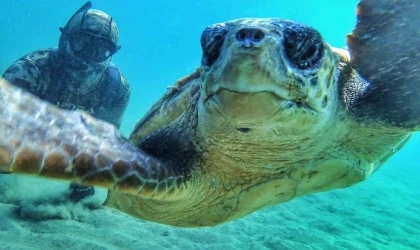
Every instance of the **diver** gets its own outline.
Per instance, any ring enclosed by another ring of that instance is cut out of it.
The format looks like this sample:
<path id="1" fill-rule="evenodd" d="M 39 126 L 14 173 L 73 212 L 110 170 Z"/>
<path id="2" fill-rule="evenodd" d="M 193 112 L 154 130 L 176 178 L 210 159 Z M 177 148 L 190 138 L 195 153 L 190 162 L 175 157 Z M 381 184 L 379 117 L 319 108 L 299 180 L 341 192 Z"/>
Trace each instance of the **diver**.
<path id="1" fill-rule="evenodd" d="M 32 93 L 42 99 L 56 105 L 61 108 L 72 110 L 83 110 L 98 118 L 113 124 L 119 129 L 124 113 L 129 101 L 130 93 L 130 87 L 127 81 L 116 66 L 111 62 L 111 58 L 121 47 L 117 45 L 119 36 L 118 28 L 114 20 L 107 14 L 98 10 L 90 10 L 92 4 L 87 1 L 70 19 L 64 28 L 60 27 L 61 35 L 59 41 L 58 48 L 51 48 L 35 51 L 21 58 L 15 62 L 4 72 L 3 77 L 11 83 Z M 69 200 L 77 202 L 89 196 L 93 195 L 95 191 L 93 187 L 86 187 L 73 183 L 69 186 L 70 192 Z"/>

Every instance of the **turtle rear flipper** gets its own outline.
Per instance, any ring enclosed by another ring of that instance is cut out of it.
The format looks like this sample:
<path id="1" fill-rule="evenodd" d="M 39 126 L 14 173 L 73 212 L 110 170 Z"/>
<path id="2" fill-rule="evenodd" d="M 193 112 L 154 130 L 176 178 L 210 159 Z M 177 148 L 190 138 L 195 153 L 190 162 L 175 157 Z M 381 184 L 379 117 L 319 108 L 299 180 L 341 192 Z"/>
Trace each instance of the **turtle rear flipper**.
<path id="1" fill-rule="evenodd" d="M 353 112 L 359 117 L 378 120 L 390 124 L 416 130 L 420 130 L 420 34 L 419 30 L 420 24 L 420 2 L 415 0 L 361 0 L 358 5 L 357 12 L 358 21 L 352 34 L 347 37 L 351 55 L 351 63 L 361 76 L 370 83 L 360 98 L 352 108 Z"/>
<path id="2" fill-rule="evenodd" d="M 5 81 L 0 80 L 0 172 L 20 173 L 75 182 L 80 184 L 100 186 L 120 192 L 145 197 L 165 198 L 178 197 L 185 189 L 184 176 L 160 159 L 144 152 L 131 144 L 125 138 L 120 135 L 114 126 L 105 122 L 94 118 L 83 112 L 62 110 L 35 97 L 9 84 Z"/>

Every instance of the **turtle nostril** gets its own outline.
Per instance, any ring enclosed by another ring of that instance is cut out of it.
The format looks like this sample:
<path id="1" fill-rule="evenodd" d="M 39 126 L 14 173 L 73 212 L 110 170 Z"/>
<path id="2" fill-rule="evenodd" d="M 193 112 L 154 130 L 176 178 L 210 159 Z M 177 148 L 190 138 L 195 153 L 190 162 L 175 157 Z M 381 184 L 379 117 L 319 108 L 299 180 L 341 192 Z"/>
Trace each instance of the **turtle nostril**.
<path id="1" fill-rule="evenodd" d="M 258 42 L 264 39 L 265 35 L 261 30 L 255 30 L 253 36 L 253 40 Z"/>
<path id="2" fill-rule="evenodd" d="M 241 41 L 245 40 L 245 39 L 247 36 L 246 30 L 244 29 L 242 29 L 238 31 L 236 35 L 236 39 L 239 41 Z"/>
<path id="3" fill-rule="evenodd" d="M 249 44 L 256 44 L 261 42 L 265 38 L 265 34 L 262 30 L 255 28 L 243 28 L 238 31 L 236 35 L 236 40 L 239 42 Z"/>

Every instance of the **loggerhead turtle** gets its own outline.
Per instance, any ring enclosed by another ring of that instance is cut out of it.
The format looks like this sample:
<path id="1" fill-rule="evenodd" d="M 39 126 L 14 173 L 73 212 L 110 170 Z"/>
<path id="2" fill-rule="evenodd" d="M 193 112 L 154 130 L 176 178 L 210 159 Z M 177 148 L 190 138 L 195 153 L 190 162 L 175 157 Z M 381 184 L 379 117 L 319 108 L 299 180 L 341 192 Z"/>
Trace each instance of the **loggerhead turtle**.
<path id="1" fill-rule="evenodd" d="M 93 118 L 85 113 L 60 110 L 1 81 L 0 108 L 0 170 L 79 182 L 83 184 L 102 186 L 111 189 L 106 204 L 134 216 L 164 224 L 188 227 L 212 226 L 239 218 L 266 206 L 278 204 L 306 194 L 350 186 L 364 180 L 374 172 L 420 128 L 419 80 L 419 4 L 412 1 L 362 0 L 358 7 L 358 23 L 352 35 L 348 36 L 351 57 L 345 50 L 331 48 L 315 29 L 290 20 L 246 18 L 213 25 L 205 29 L 201 38 L 203 53 L 201 66 L 198 71 L 176 83 L 151 109 L 137 125 L 130 137 L 131 143 L 119 134 L 113 126 Z"/>

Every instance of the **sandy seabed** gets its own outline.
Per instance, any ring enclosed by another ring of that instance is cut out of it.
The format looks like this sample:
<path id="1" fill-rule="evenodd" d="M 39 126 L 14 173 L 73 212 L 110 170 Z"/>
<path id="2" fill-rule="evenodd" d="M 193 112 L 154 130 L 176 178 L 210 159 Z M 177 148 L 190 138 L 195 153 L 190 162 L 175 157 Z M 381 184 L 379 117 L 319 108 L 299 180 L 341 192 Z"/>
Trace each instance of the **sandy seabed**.
<path id="1" fill-rule="evenodd" d="M 420 249 L 420 170 L 416 168 L 398 165 L 400 161 L 396 158 L 388 163 L 366 181 L 353 187 L 331 191 L 299 198 L 286 203 L 264 209 L 239 220 L 215 227 L 188 229 L 172 227 L 144 221 L 130 216 L 113 209 L 100 206 L 106 194 L 106 190 L 98 189 L 94 196 L 81 203 L 75 205 L 65 199 L 68 189 L 68 183 L 11 175 L 0 175 L 0 249 L 187 249 L 377 249 Z"/>

